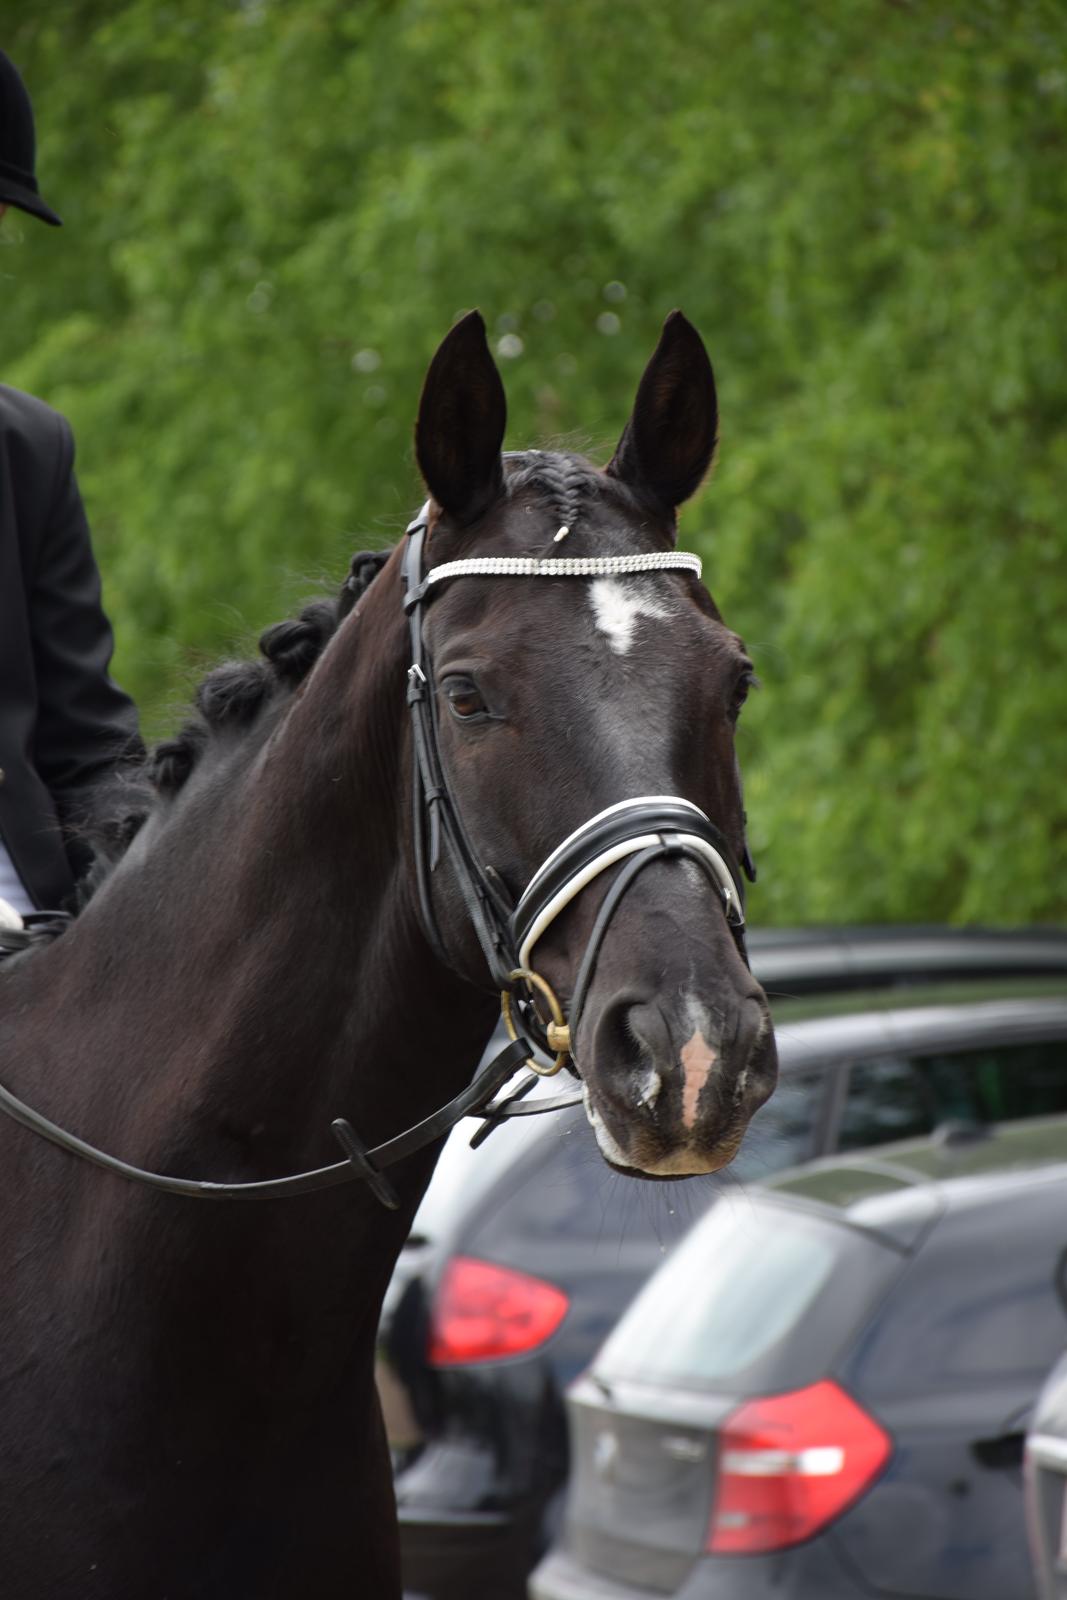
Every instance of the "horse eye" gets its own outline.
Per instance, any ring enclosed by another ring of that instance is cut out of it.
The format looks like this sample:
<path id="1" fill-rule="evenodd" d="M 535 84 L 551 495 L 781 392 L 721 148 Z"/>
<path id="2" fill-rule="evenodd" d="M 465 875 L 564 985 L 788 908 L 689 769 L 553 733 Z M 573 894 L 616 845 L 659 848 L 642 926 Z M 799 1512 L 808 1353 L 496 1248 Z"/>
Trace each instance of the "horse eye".
<path id="1" fill-rule="evenodd" d="M 752 671 L 746 671 L 738 681 L 735 687 L 731 702 L 729 714 L 732 721 L 736 722 L 752 687 L 758 686 L 758 681 Z"/>
<path id="2" fill-rule="evenodd" d="M 458 720 L 471 720 L 486 715 L 488 709 L 479 690 L 470 678 L 457 676 L 447 680 L 443 688 L 450 710 Z"/>

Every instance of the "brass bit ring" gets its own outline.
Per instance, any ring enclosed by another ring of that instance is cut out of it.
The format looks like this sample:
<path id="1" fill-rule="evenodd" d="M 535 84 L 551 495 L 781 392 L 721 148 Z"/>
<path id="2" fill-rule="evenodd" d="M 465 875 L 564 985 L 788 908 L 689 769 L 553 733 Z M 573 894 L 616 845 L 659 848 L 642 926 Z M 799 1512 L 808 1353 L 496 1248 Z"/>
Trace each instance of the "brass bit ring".
<path id="1" fill-rule="evenodd" d="M 543 997 L 552 1016 L 545 1029 L 549 1047 L 556 1053 L 554 1062 L 547 1067 L 532 1058 L 528 1058 L 526 1064 L 537 1075 L 546 1077 L 556 1075 L 566 1063 L 571 1051 L 571 1036 L 562 1008 L 556 995 L 545 979 L 531 969 L 517 968 L 508 974 L 509 984 L 521 981 Z M 514 1041 L 519 1037 L 514 1023 L 511 991 L 506 989 L 501 994 L 501 1014 L 509 1038 Z"/>

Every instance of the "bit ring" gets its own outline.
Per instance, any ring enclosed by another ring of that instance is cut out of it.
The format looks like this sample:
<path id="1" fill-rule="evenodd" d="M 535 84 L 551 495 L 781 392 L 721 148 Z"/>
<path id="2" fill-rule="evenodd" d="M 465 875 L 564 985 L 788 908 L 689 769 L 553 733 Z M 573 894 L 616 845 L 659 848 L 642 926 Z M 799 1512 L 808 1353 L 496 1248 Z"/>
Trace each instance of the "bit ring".
<path id="1" fill-rule="evenodd" d="M 546 1028 L 546 1035 L 550 1049 L 556 1052 L 555 1061 L 547 1067 L 529 1057 L 525 1065 L 538 1076 L 548 1077 L 557 1074 L 566 1063 L 571 1049 L 571 1037 L 562 1008 L 556 995 L 545 979 L 531 969 L 517 968 L 508 974 L 509 983 L 525 982 L 529 988 L 536 990 L 546 1002 L 552 1017 Z M 508 1036 L 514 1042 L 519 1036 L 514 1023 L 511 991 L 506 989 L 501 992 L 501 1013 Z"/>

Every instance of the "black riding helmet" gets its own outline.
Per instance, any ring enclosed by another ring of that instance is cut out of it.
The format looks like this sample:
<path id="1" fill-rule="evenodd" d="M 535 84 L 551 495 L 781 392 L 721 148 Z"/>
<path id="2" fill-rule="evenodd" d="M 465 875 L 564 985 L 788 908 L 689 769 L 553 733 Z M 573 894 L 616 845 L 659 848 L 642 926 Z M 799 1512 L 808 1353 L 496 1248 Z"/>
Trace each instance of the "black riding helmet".
<path id="1" fill-rule="evenodd" d="M 52 225 L 61 225 L 61 220 L 40 197 L 35 172 L 35 135 L 32 102 L 18 72 L 8 56 L 0 49 L 0 204 L 9 204 L 37 217 Z"/>

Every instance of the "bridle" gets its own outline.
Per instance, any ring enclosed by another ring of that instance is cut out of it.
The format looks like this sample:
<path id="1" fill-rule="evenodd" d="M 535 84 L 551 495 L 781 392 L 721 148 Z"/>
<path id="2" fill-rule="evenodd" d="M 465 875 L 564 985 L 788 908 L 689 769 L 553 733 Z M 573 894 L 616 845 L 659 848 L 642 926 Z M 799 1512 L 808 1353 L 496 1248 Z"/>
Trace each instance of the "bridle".
<path id="1" fill-rule="evenodd" d="M 421 922 L 437 957 L 454 969 L 433 911 L 432 880 L 444 848 L 494 986 L 500 991 L 505 1023 L 514 1039 L 513 1013 L 518 1008 L 527 1031 L 556 1058 L 550 1068 L 528 1061 L 533 1072 L 548 1076 L 571 1062 L 579 1018 L 608 925 L 625 893 L 645 866 L 668 857 L 688 857 L 703 870 L 720 896 L 728 923 L 744 961 L 744 900 L 741 876 L 725 837 L 695 804 L 676 796 L 644 796 L 623 800 L 605 809 L 568 835 L 537 869 L 515 905 L 510 901 L 499 875 L 473 849 L 447 776 L 439 745 L 433 672 L 424 637 L 425 608 L 439 585 L 465 577 L 581 579 L 677 570 L 700 576 L 702 565 L 697 555 L 674 551 L 603 557 L 473 557 L 424 568 L 424 549 L 429 523 L 429 503 L 408 526 L 402 572 L 410 645 L 408 688 L 415 751 L 413 804 L 416 875 Z M 626 862 L 601 905 L 577 975 L 567 1020 L 548 983 L 531 967 L 532 950 L 555 920 L 586 886 L 609 868 Z M 544 998 L 553 1016 L 547 1023 L 538 1014 L 534 997 Z"/>
<path id="2" fill-rule="evenodd" d="M 400 1203 L 383 1170 L 443 1136 L 466 1115 L 481 1117 L 483 1124 L 470 1142 L 479 1144 L 503 1118 L 560 1110 L 583 1100 L 581 1087 L 546 1099 L 524 1100 L 538 1079 L 573 1065 L 573 1041 L 604 938 L 621 900 L 641 872 L 655 861 L 682 858 L 698 864 L 720 897 L 729 927 L 745 965 L 743 887 L 728 841 L 697 806 L 676 796 L 647 796 L 621 800 L 569 833 L 538 868 L 515 904 L 498 875 L 477 856 L 450 785 L 439 745 L 433 669 L 424 640 L 425 608 L 441 583 L 469 576 L 560 580 L 678 570 L 701 576 L 700 557 L 682 552 L 656 552 L 624 556 L 577 558 L 475 557 L 424 568 L 424 549 L 429 523 L 428 502 L 407 529 L 401 573 L 412 657 L 406 678 L 414 747 L 413 776 L 414 857 L 420 922 L 437 958 L 455 971 L 434 911 L 432 881 L 444 851 L 500 1000 L 510 1042 L 462 1091 L 438 1111 L 389 1141 L 368 1149 L 345 1118 L 330 1124 L 346 1159 L 307 1172 L 265 1181 L 223 1183 L 177 1178 L 139 1168 L 110 1155 L 55 1124 L 0 1085 L 0 1109 L 22 1125 L 65 1150 L 125 1178 L 171 1194 L 204 1199 L 280 1198 L 363 1179 L 387 1208 L 396 1209 Z M 567 1018 L 550 985 L 530 965 L 534 948 L 552 924 L 585 887 L 614 866 L 620 868 L 600 905 L 577 973 Z M 555 1058 L 550 1066 L 541 1065 L 514 1020 L 518 1011 L 524 1030 Z M 524 1063 L 530 1070 L 516 1089 L 494 1099 Z M 550 1021 L 538 1014 L 537 997 L 548 1005 Z"/>

